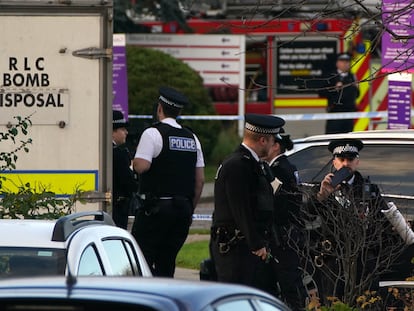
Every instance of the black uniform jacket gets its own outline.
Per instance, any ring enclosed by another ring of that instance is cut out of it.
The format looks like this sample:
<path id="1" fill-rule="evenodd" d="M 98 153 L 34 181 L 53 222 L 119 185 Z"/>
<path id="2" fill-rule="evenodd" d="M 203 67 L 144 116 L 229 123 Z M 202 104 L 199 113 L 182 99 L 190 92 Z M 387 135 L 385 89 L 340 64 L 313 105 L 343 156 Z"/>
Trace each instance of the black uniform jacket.
<path id="1" fill-rule="evenodd" d="M 282 186 L 275 196 L 275 223 L 279 226 L 285 226 L 294 223 L 299 224 L 299 216 L 301 197 L 298 192 L 297 180 L 295 174 L 297 170 L 296 166 L 290 163 L 286 155 L 281 155 L 272 163 L 271 168 L 273 175 L 282 182 Z"/>
<path id="2" fill-rule="evenodd" d="M 378 239 L 380 235 L 384 240 L 394 239 L 395 234 L 391 234 L 391 226 L 381 211 L 388 208 L 387 203 L 382 196 L 377 185 L 370 182 L 369 179 L 365 178 L 356 170 L 352 185 L 345 184 L 341 186 L 340 190 L 333 192 L 327 199 L 322 202 L 318 202 L 315 194 L 319 191 L 320 185 L 313 186 L 311 198 L 313 197 L 307 205 L 309 214 L 317 215 L 321 218 L 322 222 L 319 229 L 324 237 L 329 239 L 345 241 L 350 240 L 360 240 L 363 235 L 371 234 L 375 231 Z M 369 248 L 375 248 L 377 240 L 365 241 Z M 335 228 L 342 227 L 339 233 Z"/>
<path id="3" fill-rule="evenodd" d="M 133 172 L 130 167 L 131 163 L 131 159 L 128 151 L 125 147 L 113 145 L 113 201 L 116 202 L 119 197 L 130 197 L 132 192 L 137 191 L 138 187 L 138 184 L 134 177 Z"/>
<path id="4" fill-rule="evenodd" d="M 323 88 L 319 95 L 327 98 L 328 102 L 327 109 L 328 112 L 353 112 L 357 111 L 356 104 L 356 100 L 359 95 L 359 89 L 355 83 L 356 80 L 354 75 L 352 73 L 348 73 L 344 76 L 342 76 L 338 73 L 334 71 L 327 79 L 325 85 L 323 85 Z M 337 88 L 335 87 L 338 82 L 342 82 L 343 87 Z"/>
<path id="5" fill-rule="evenodd" d="M 272 224 L 273 211 L 273 191 L 263 172 L 259 164 L 248 150 L 241 144 L 238 149 L 227 158 L 218 169 L 215 184 L 215 209 L 213 215 L 213 227 L 224 227 L 232 229 L 239 229 L 246 239 L 248 247 L 252 250 L 256 250 L 266 246 L 267 239 L 265 232 L 268 231 Z"/>

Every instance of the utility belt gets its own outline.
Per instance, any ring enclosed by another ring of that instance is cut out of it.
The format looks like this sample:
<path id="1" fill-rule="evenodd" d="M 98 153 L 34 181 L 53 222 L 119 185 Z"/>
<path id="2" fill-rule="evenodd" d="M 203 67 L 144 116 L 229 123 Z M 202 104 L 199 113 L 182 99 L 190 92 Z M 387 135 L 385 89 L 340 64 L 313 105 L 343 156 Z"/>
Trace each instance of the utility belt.
<path id="1" fill-rule="evenodd" d="M 221 226 L 216 227 L 211 227 L 211 237 L 213 241 L 217 243 L 219 247 L 219 251 L 221 254 L 225 254 L 229 252 L 231 248 L 238 244 L 241 241 L 245 239 L 245 237 L 239 229 L 229 227 Z"/>
<path id="2" fill-rule="evenodd" d="M 325 263 L 325 259 L 329 258 L 327 257 L 331 257 L 335 254 L 332 253 L 333 249 L 332 241 L 328 239 L 324 239 L 326 240 L 321 240 L 316 242 L 315 247 L 316 252 L 317 252 L 314 257 L 314 262 L 315 266 L 319 268 L 323 267 Z"/>
<path id="3" fill-rule="evenodd" d="M 140 196 L 143 202 L 143 211 L 147 216 L 153 214 L 155 214 L 159 212 L 160 205 L 162 202 L 169 203 L 174 206 L 180 207 L 180 203 L 184 204 L 191 204 L 191 199 L 185 196 L 181 195 L 156 195 L 149 193 L 145 193 L 147 194 L 141 194 Z"/>

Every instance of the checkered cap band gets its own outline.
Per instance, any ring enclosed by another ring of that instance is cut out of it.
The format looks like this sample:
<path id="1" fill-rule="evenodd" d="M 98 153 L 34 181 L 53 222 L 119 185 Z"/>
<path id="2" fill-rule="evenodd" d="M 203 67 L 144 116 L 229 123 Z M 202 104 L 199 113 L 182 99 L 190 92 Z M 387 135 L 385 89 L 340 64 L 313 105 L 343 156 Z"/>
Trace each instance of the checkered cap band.
<path id="1" fill-rule="evenodd" d="M 266 128 L 257 126 L 247 122 L 245 124 L 245 128 L 251 131 L 262 134 L 275 134 L 279 133 L 280 129 L 281 128 Z"/>
<path id="2" fill-rule="evenodd" d="M 338 146 L 334 148 L 333 153 L 335 155 L 345 153 L 358 153 L 359 151 L 357 147 L 352 145 L 347 144 L 347 145 L 342 146 Z"/>
<path id="3" fill-rule="evenodd" d="M 127 122 L 125 118 L 121 118 L 123 119 L 113 120 L 113 124 L 122 124 Z"/>
<path id="4" fill-rule="evenodd" d="M 183 108 L 184 106 L 185 105 L 179 104 L 177 103 L 167 99 L 167 98 L 161 95 L 160 95 L 159 99 L 165 103 L 177 108 Z"/>

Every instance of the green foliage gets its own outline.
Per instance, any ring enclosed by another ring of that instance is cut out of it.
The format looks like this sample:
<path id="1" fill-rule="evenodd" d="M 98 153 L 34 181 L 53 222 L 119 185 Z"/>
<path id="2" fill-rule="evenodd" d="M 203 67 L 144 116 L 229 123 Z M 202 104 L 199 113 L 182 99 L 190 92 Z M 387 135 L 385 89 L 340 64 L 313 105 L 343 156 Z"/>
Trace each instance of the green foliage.
<path id="1" fill-rule="evenodd" d="M 338 302 L 329 307 L 321 307 L 321 310 L 324 311 L 353 311 L 358 309 L 356 309 L 351 307 L 346 304 L 345 304 L 341 302 Z"/>
<path id="2" fill-rule="evenodd" d="M 180 91 L 188 97 L 191 104 L 183 109 L 183 115 L 214 115 L 215 111 L 210 98 L 199 74 L 186 64 L 169 55 L 162 52 L 150 49 L 133 46 L 127 46 L 128 89 L 129 105 L 129 113 L 140 115 L 152 115 L 154 107 L 157 101 L 159 95 L 158 90 L 160 86 L 167 86 L 175 88 Z M 189 127 L 196 133 L 200 140 L 203 147 L 204 156 L 208 159 L 216 143 L 218 133 L 222 127 L 218 121 L 207 121 L 181 120 L 180 123 Z"/>
<path id="3" fill-rule="evenodd" d="M 77 197 L 66 199 L 62 199 L 56 198 L 55 193 L 49 191 L 44 186 L 34 187 L 28 183 L 19 185 L 14 185 L 18 191 L 11 191 L 11 189 L 6 189 L 4 185 L 8 178 L 0 175 L 0 193 L 1 197 L 0 208 L 0 218 L 23 218 L 36 219 L 40 218 L 47 219 L 54 219 L 71 212 Z M 4 151 L 0 152 L 0 171 L 7 171 L 15 169 L 18 158 L 18 153 L 22 151 L 29 152 L 28 145 L 32 143 L 32 138 L 21 139 L 20 136 L 27 136 L 29 132 L 28 129 L 32 124 L 29 116 L 25 118 L 16 116 L 17 124 L 9 126 L 6 132 L 0 132 L 0 142 L 9 141 L 13 147 L 8 151 Z"/>
<path id="4" fill-rule="evenodd" d="M 357 311 L 361 310 L 370 311 L 385 310 L 383 304 L 382 298 L 378 295 L 376 291 L 366 291 L 358 297 L 357 297 L 355 305 L 351 306 L 341 301 L 336 297 L 328 297 L 328 305 L 321 306 L 318 299 L 311 300 L 307 307 L 307 310 L 312 311 Z"/>
<path id="5" fill-rule="evenodd" d="M 31 144 L 32 142 L 31 138 L 23 140 L 17 141 L 19 135 L 28 135 L 28 127 L 31 126 L 30 116 L 25 118 L 19 117 L 13 117 L 17 120 L 17 124 L 9 126 L 7 132 L 0 132 L 0 142 L 9 140 L 15 146 L 12 150 L 8 151 L 0 151 L 0 171 L 7 170 L 16 169 L 16 162 L 18 158 L 17 154 L 20 151 L 29 152 L 28 144 Z M 1 188 L 1 179 L 0 181 L 0 190 Z"/>
<path id="6" fill-rule="evenodd" d="M 220 164 L 226 156 L 233 152 L 236 148 L 241 142 L 241 138 L 238 135 L 236 125 L 238 124 L 234 124 L 234 125 L 221 132 L 218 136 L 218 140 L 214 148 L 210 157 L 210 163 L 215 164 L 216 166 Z"/>
<path id="7" fill-rule="evenodd" d="M 55 219 L 71 213 L 76 200 L 73 198 L 65 199 L 57 198 L 55 193 L 48 191 L 47 188 L 40 186 L 38 190 L 27 183 L 18 187 L 18 192 L 14 193 L 1 192 L 3 196 L 0 208 L 0 218 L 23 219 Z"/>
<path id="8" fill-rule="evenodd" d="M 217 174 L 218 165 L 209 163 L 209 164 L 206 165 L 204 169 L 205 183 L 213 183 L 215 180 L 216 172 Z"/>

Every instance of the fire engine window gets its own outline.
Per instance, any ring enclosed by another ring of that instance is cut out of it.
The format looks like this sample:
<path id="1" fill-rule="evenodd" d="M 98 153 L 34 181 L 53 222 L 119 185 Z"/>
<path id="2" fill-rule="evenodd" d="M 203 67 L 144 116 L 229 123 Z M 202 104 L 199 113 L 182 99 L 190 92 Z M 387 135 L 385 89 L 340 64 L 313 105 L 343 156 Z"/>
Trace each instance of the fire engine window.
<path id="1" fill-rule="evenodd" d="M 264 38 L 256 36 L 252 36 L 246 43 L 246 63 L 245 80 L 246 92 L 245 96 L 247 102 L 262 102 L 267 101 L 267 93 L 268 89 L 267 78 L 267 55 L 266 42 Z"/>

